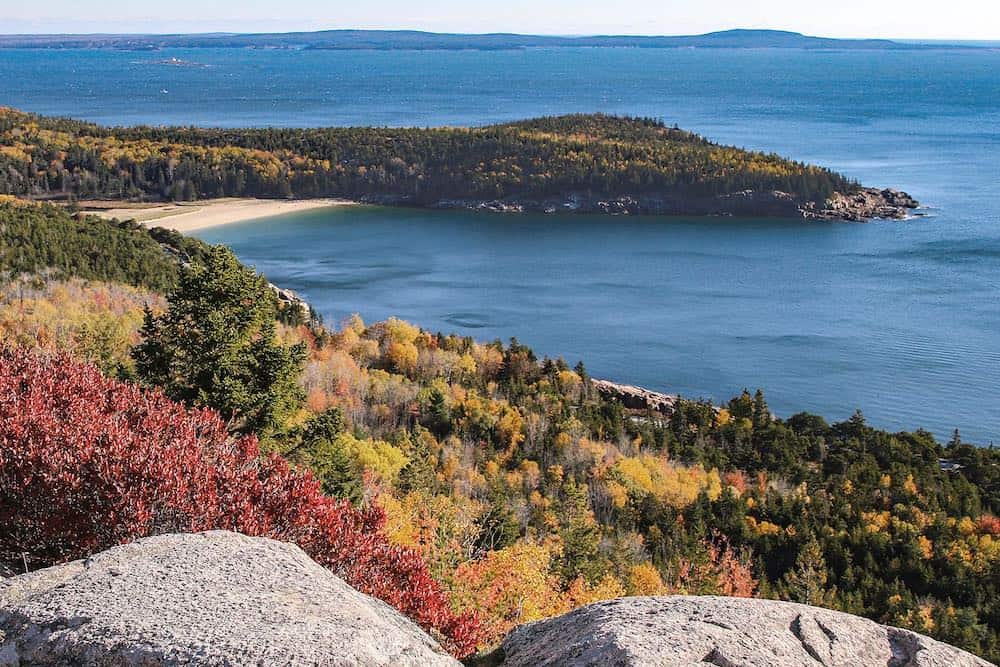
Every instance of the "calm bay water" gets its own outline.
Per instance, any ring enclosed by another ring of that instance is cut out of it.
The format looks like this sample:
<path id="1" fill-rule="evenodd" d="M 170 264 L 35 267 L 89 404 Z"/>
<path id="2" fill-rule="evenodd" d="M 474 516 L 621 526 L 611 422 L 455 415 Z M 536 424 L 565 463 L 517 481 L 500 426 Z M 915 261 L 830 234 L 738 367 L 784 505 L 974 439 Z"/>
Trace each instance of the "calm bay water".
<path id="1" fill-rule="evenodd" d="M 592 374 L 688 395 L 724 399 L 745 388 L 763 387 L 779 415 L 805 409 L 839 420 L 861 407 L 872 423 L 891 429 L 925 427 L 945 438 L 954 427 L 983 445 L 1000 437 L 1000 50 L 911 52 L 812 52 L 769 50 L 540 49 L 508 52 L 343 52 L 180 50 L 152 54 L 96 51 L 0 51 L 0 103 L 42 113 L 70 115 L 111 124 L 286 125 L 467 125 L 571 111 L 600 111 L 655 116 L 723 142 L 776 152 L 833 167 L 868 184 L 904 188 L 929 206 L 926 217 L 903 223 L 807 224 L 783 221 L 660 218 L 516 217 L 364 207 L 312 212 L 204 231 L 202 238 L 228 244 L 275 281 L 301 292 L 333 322 L 355 311 L 372 321 L 396 314 L 434 330 L 455 331 L 485 339 L 517 337 L 545 354 L 584 360 Z M 172 56 L 204 66 L 179 67 L 152 63 Z"/>

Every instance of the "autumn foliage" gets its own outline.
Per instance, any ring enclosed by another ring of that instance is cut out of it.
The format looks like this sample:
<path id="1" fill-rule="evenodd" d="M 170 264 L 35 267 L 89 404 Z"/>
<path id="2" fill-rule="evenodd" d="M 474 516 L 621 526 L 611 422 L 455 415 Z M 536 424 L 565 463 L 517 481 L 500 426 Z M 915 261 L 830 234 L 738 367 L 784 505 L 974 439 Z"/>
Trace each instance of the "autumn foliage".
<path id="1" fill-rule="evenodd" d="M 548 198 L 584 191 L 611 197 L 627 195 L 713 196 L 747 190 L 788 192 L 804 200 L 822 200 L 834 191 L 853 192 L 859 186 L 837 173 L 766 154 L 718 144 L 655 120 L 594 115 L 568 115 L 479 128 L 407 128 L 245 129 L 236 131 L 187 128 L 108 128 L 66 119 L 41 117 L 0 107 L 0 193 L 20 195 L 74 195 L 81 198 L 152 198 L 192 200 L 216 197 L 387 197 L 427 205 L 442 199 Z M 416 351 L 401 344 L 396 350 L 406 362 Z"/>
<path id="2" fill-rule="evenodd" d="M 305 342 L 308 354 L 299 382 L 309 408 L 297 412 L 266 445 L 319 479 L 326 494 L 380 505 L 362 512 L 340 508 L 336 525 L 375 517 L 341 547 L 320 518 L 300 519 L 300 509 L 253 530 L 297 541 L 338 572 L 423 619 L 438 613 L 450 618 L 444 606 L 421 605 L 409 591 L 426 571 L 448 596 L 452 610 L 477 613 L 479 648 L 489 648 L 518 624 L 619 595 L 756 595 L 809 602 L 925 633 L 999 662 L 1000 450 L 965 444 L 957 433 L 945 446 L 925 431 L 892 434 L 870 427 L 860 414 L 838 424 L 807 413 L 775 420 L 762 393 L 746 392 L 721 406 L 681 399 L 670 416 L 630 410 L 598 392 L 582 364 L 572 369 L 562 360 L 539 359 L 521 343 L 478 343 L 468 338 L 429 333 L 397 319 L 368 325 L 355 315 L 338 328 L 280 325 L 274 338 L 286 347 Z M 294 496 L 296 509 L 326 504 L 277 487 L 290 478 L 272 463 L 226 452 L 236 444 L 208 428 L 192 426 L 212 465 L 250 465 L 232 481 L 204 481 L 198 456 L 189 474 L 146 491 L 129 479 L 126 497 L 132 504 L 157 500 L 153 524 L 115 531 L 131 510 L 108 504 L 128 475 L 93 469 L 95 462 L 45 463 L 37 480 L 20 470 L 20 484 L 38 484 L 46 504 L 13 525 L 8 508 L 27 499 L 0 494 L 0 565 L 20 567 L 20 552 L 26 550 L 31 568 L 86 552 L 83 536 L 100 545 L 175 526 L 244 526 Z M 145 291 L 29 275 L 0 288 L 0 346 L 14 344 L 59 350 L 127 377 Z M 208 514 L 195 500 L 176 500 L 162 509 L 169 494 L 212 497 L 231 487 L 239 493 L 263 495 L 245 518 L 217 508 Z M 176 451 L 177 463 L 166 465 L 159 454 L 116 452 L 114 461 L 140 468 L 135 478 L 146 484 L 187 460 Z M 62 438 L 78 437 L 82 445 L 34 444 L 64 456 L 83 448 L 115 448 L 83 430 L 68 430 L 74 416 L 57 419 Z M 35 422 L 43 432 L 49 419 L 19 415 L 23 399 L 0 412 L 4 429 Z M 44 478 L 55 470 L 80 476 L 73 500 L 61 501 L 66 485 Z M 96 525 L 73 513 L 85 501 L 106 509 Z M 110 431 L 114 409 L 78 413 Z M 65 527 L 40 525 L 33 517 L 57 516 L 74 530 L 68 547 Z M 147 427 L 165 450 L 172 437 L 159 425 Z M 422 574 L 399 574 L 401 553 Z M 0 480 L 0 492 L 10 487 L 12 474 Z M 135 462 L 146 456 L 152 475 Z M 167 403 L 184 420 L 193 415 Z M 395 552 L 371 532 L 385 535 Z M 364 579 L 367 567 L 379 578 Z"/>
<path id="3" fill-rule="evenodd" d="M 417 552 L 390 543 L 383 532 L 384 512 L 375 506 L 362 510 L 321 494 L 319 482 L 310 474 L 296 470 L 278 456 L 262 457 L 255 437 L 231 438 L 216 412 L 188 409 L 155 392 L 103 377 L 96 368 L 57 357 L 8 348 L 0 351 L 0 562 L 25 563 L 34 568 L 84 557 L 97 551 L 153 534 L 223 529 L 299 544 L 309 555 L 359 589 L 388 602 L 439 635 L 456 655 L 469 654 L 478 642 L 478 622 L 471 614 L 457 615 L 450 610 L 446 598 Z"/>

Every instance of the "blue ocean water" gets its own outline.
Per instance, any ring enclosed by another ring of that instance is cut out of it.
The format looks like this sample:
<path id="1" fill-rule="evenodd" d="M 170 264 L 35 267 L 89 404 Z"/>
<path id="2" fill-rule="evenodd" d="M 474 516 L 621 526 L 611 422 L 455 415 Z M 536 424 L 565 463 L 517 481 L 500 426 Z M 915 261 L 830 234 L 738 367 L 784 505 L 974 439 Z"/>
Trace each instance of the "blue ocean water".
<path id="1" fill-rule="evenodd" d="M 355 311 L 372 321 L 396 314 L 434 330 L 462 332 L 483 339 L 517 337 L 542 353 L 583 360 L 594 375 L 695 396 L 725 399 L 745 388 L 763 387 L 779 415 L 806 409 L 839 420 L 861 407 L 871 423 L 891 429 L 925 427 L 945 438 L 957 427 L 967 439 L 988 445 L 1000 436 L 1000 50 L 894 52 L 751 50 L 533 49 L 507 52 L 335 52 L 243 50 L 180 50 L 150 53 L 99 51 L 0 51 L 0 104 L 114 124 L 281 125 L 469 125 L 563 112 L 600 111 L 658 117 L 726 143 L 772 151 L 835 168 L 869 185 L 902 187 L 929 206 L 924 217 L 906 222 L 807 224 L 786 221 L 661 218 L 517 217 L 365 207 L 317 211 L 204 231 L 204 239 L 228 244 L 275 282 L 301 291 L 333 322 Z M 157 64 L 172 57 L 197 64 L 189 66 Z"/>

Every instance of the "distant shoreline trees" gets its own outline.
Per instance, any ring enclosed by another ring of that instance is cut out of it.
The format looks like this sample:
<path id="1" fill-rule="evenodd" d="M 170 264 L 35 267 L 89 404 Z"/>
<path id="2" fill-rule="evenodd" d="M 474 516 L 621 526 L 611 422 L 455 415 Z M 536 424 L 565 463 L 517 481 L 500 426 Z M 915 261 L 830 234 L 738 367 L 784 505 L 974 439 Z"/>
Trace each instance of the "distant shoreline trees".
<path id="1" fill-rule="evenodd" d="M 190 200 L 235 196 L 286 198 L 340 197 L 358 199 L 382 198 L 418 205 L 430 205 L 443 200 L 542 200 L 573 195 L 609 197 L 650 195 L 681 198 L 710 198 L 747 191 L 791 193 L 798 201 L 823 201 L 835 191 L 852 192 L 860 186 L 830 170 L 785 159 L 780 156 L 715 144 L 699 136 L 651 119 L 592 115 L 568 115 L 476 128 L 435 128 L 212 129 L 156 127 L 110 128 L 68 119 L 43 117 L 0 108 L 0 194 L 45 198 Z"/>

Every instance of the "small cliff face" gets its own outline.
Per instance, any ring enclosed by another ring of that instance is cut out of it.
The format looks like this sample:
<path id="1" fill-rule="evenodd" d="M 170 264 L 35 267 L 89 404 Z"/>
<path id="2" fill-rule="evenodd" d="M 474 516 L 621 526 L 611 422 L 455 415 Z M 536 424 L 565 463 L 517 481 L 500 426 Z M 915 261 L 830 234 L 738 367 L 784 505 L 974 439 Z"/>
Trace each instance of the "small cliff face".
<path id="1" fill-rule="evenodd" d="M 809 203 L 802 208 L 803 217 L 807 219 L 830 220 L 866 221 L 872 219 L 904 219 L 909 215 L 911 210 L 918 208 L 919 203 L 906 193 L 891 189 L 880 190 L 865 188 L 851 194 L 834 193 L 821 208 Z"/>
<path id="2" fill-rule="evenodd" d="M 713 665 L 717 667 L 986 667 L 990 664 L 968 653 L 910 631 L 883 626 L 852 615 L 792 603 L 766 600 L 713 597 L 676 597 L 630 598 L 594 604 L 556 618 L 521 626 L 506 639 L 490 662 L 507 667 L 656 667 L 672 665 Z"/>
<path id="3" fill-rule="evenodd" d="M 603 398 L 620 402 L 626 409 L 638 412 L 652 411 L 667 416 L 671 415 L 678 399 L 676 395 L 665 394 L 630 385 L 625 385 L 603 380 L 595 379 L 591 381 L 593 386 Z"/>
<path id="4" fill-rule="evenodd" d="M 539 200 L 512 198 L 489 201 L 448 199 L 437 202 L 430 208 L 475 210 L 502 213 L 580 213 L 589 214 L 791 218 L 808 220 L 865 222 L 874 219 L 905 219 L 919 206 L 918 202 L 906 193 L 891 189 L 862 188 L 851 194 L 835 193 L 821 204 L 801 200 L 786 192 L 745 190 L 712 197 L 699 197 L 675 195 L 628 195 L 604 197 L 578 193 L 572 193 L 562 197 Z M 376 198 L 373 203 L 405 205 L 414 203 L 403 198 Z"/>
<path id="5" fill-rule="evenodd" d="M 87 559 L 0 581 L 0 667 L 72 665 L 110 667 L 169 665 L 264 665 L 445 667 L 460 665 L 416 625 L 384 603 L 354 590 L 292 545 L 220 531 L 198 534 L 153 537 L 112 549 Z"/>

